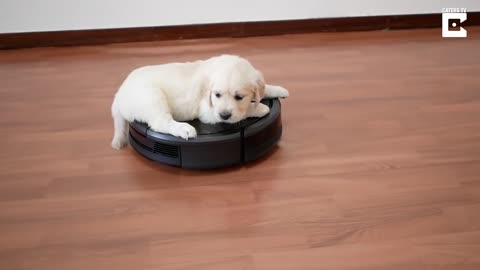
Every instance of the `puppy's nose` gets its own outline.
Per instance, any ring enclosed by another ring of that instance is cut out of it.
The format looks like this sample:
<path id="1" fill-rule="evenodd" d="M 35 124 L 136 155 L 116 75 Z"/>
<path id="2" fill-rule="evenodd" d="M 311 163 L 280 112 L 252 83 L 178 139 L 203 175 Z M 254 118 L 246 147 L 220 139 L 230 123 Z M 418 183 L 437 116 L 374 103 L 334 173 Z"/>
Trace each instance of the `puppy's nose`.
<path id="1" fill-rule="evenodd" d="M 220 113 L 220 117 L 224 120 L 228 120 L 231 116 L 232 115 L 231 112 L 225 111 L 224 111 Z"/>

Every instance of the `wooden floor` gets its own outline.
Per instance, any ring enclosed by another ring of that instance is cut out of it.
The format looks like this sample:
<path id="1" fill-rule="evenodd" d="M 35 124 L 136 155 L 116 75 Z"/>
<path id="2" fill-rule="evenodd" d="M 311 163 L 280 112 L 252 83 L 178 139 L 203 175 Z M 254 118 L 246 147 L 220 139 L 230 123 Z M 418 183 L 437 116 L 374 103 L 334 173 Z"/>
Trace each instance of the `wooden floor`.
<path id="1" fill-rule="evenodd" d="M 468 39 L 441 39 L 440 29 L 405 31 L 315 34 L 237 39 L 195 40 L 85 47 L 49 48 L 0 51 L 0 269 L 79 269 L 147 269 L 178 270 L 295 269 L 480 269 L 480 45 L 479 28 L 470 28 Z M 131 69 L 144 65 L 204 58 L 221 53 L 233 53 L 245 56 L 264 72 L 268 82 L 285 86 L 292 94 L 283 104 L 284 134 L 278 149 L 266 159 L 251 165 L 218 171 L 203 172 L 182 170 L 147 161 L 129 148 L 117 152 L 110 147 L 112 132 L 110 106 L 114 92 Z"/>

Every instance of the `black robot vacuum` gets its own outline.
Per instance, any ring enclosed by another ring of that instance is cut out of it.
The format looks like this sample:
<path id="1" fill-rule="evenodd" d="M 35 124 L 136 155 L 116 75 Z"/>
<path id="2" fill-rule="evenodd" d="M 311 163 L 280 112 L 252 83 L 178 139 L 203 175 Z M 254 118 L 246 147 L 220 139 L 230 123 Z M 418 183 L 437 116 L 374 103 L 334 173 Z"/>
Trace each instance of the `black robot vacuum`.
<path id="1" fill-rule="evenodd" d="M 209 169 L 220 168 L 250 162 L 258 159 L 266 154 L 275 147 L 282 134 L 281 111 L 281 105 L 279 99 L 263 99 L 262 103 L 270 107 L 270 113 L 261 118 L 249 118 L 234 124 L 221 123 L 212 125 L 203 123 L 198 120 L 187 122 L 196 128 L 197 138 L 187 140 L 170 135 L 156 132 L 150 129 L 145 123 L 131 122 L 129 129 L 129 138 L 131 146 L 142 155 L 154 161 L 183 168 L 198 169 Z"/>

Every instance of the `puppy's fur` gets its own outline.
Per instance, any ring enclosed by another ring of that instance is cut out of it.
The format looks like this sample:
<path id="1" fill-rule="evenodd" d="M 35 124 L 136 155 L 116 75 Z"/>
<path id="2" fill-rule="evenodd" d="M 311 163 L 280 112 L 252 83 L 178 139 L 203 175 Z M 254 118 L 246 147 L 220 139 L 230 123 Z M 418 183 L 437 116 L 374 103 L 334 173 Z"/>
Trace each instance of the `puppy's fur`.
<path id="1" fill-rule="evenodd" d="M 120 149 L 127 144 L 128 123 L 135 120 L 147 123 L 151 129 L 157 132 L 166 133 L 186 139 L 196 137 L 196 131 L 194 127 L 181 121 L 188 121 L 197 118 L 206 123 L 214 123 L 223 122 L 234 123 L 248 117 L 261 117 L 269 113 L 269 107 L 258 102 L 264 97 L 287 97 L 289 94 L 287 90 L 279 86 L 265 85 L 263 75 L 250 64 L 246 59 L 231 55 L 221 55 L 205 60 L 183 63 L 173 63 L 161 65 L 141 67 L 131 72 L 119 89 L 115 96 L 112 106 L 112 113 L 114 124 L 114 136 L 112 142 L 112 148 Z"/>

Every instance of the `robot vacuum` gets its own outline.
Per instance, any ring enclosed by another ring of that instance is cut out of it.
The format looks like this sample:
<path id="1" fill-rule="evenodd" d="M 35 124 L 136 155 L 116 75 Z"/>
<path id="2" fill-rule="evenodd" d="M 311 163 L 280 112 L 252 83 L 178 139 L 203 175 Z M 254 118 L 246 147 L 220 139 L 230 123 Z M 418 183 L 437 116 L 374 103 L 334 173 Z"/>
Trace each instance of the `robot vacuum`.
<path id="1" fill-rule="evenodd" d="M 146 124 L 138 122 L 131 122 L 129 128 L 129 135 L 130 145 L 138 152 L 149 159 L 165 164 L 192 169 L 215 169 L 250 162 L 258 159 L 268 153 L 278 142 L 282 134 L 281 111 L 281 105 L 279 99 L 265 99 L 261 102 L 270 107 L 270 113 L 261 118 L 248 118 L 237 123 L 233 124 L 222 123 L 216 124 L 206 124 L 196 120 L 187 122 L 196 128 L 197 138 L 187 140 L 170 135 L 153 131 Z"/>

